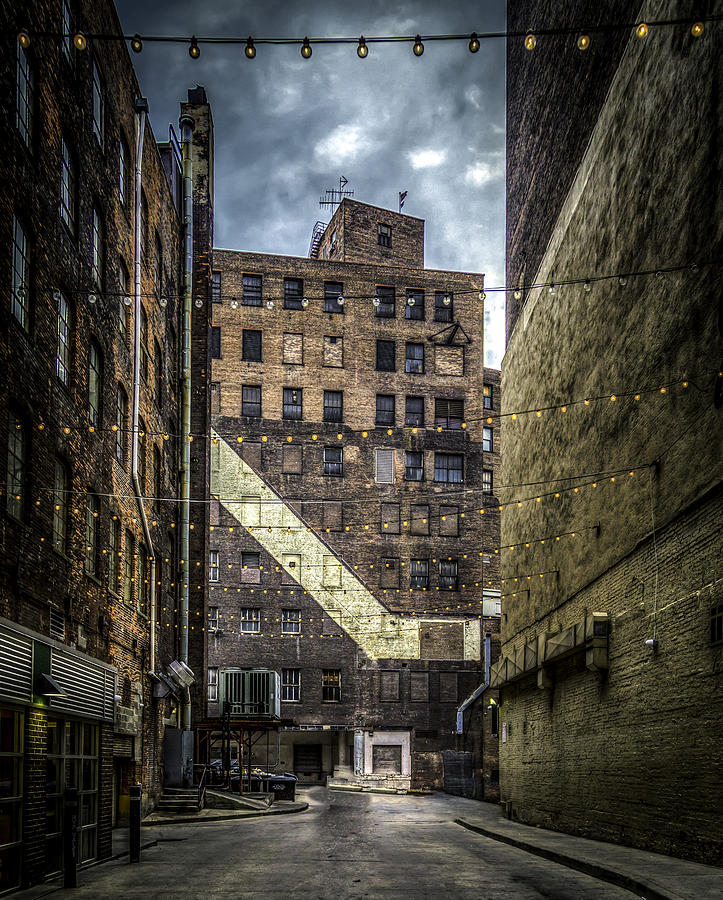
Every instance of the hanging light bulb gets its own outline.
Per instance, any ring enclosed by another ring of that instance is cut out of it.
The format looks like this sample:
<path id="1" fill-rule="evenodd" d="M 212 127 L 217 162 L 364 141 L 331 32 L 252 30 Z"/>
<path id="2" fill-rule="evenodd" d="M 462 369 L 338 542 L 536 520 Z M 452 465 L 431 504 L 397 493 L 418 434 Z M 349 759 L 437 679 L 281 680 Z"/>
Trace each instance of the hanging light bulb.
<path id="1" fill-rule="evenodd" d="M 232 301 L 231 299 L 230 305 L 232 309 L 237 309 L 238 307 L 238 300 L 234 299 Z"/>
<path id="2" fill-rule="evenodd" d="M 415 56 L 420 57 L 424 52 L 424 46 L 421 39 L 421 37 L 418 33 L 415 37 L 415 41 L 413 47 L 413 52 Z"/>
<path id="3" fill-rule="evenodd" d="M 309 41 L 309 37 L 305 37 L 302 44 L 301 50 L 301 54 L 304 59 L 309 59 L 312 54 L 312 48 Z"/>
<path id="4" fill-rule="evenodd" d="M 307 308 L 309 306 L 309 302 L 308 298 L 304 297 L 303 297 L 301 301 L 301 304 L 303 308 Z"/>
<path id="5" fill-rule="evenodd" d="M 524 45 L 527 50 L 531 51 L 535 48 L 537 41 L 536 36 L 532 33 L 528 33 L 525 37 L 524 41 Z"/>
<path id="6" fill-rule="evenodd" d="M 704 29 L 704 23 L 701 21 L 697 21 L 699 22 L 694 23 L 691 29 L 691 34 L 695 39 L 703 35 Z"/>
<path id="7" fill-rule="evenodd" d="M 340 306 L 344 306 L 345 302 L 345 298 L 341 295 L 339 295 L 337 299 L 337 304 Z"/>
<path id="8" fill-rule="evenodd" d="M 97 296 L 96 294 L 92 292 L 88 294 L 88 302 L 89 304 L 94 305 L 97 301 Z"/>
<path id="9" fill-rule="evenodd" d="M 266 305 L 267 309 L 273 309 L 274 307 L 274 301 L 270 299 L 266 300 Z"/>
<path id="10" fill-rule="evenodd" d="M 30 37 L 28 32 L 24 29 L 19 31 L 17 39 L 23 49 L 27 49 L 30 45 Z"/>
<path id="11" fill-rule="evenodd" d="M 522 291 L 518 289 L 516 289 L 513 293 L 514 299 L 516 300 L 520 300 L 522 296 Z"/>
<path id="12" fill-rule="evenodd" d="M 554 283 L 551 283 L 548 291 L 550 295 L 555 295 L 556 293 L 556 289 Z"/>
<path id="13" fill-rule="evenodd" d="M 130 42 L 132 50 L 136 53 L 142 52 L 143 48 L 143 44 L 142 39 L 140 35 L 136 33 L 133 37 Z"/>
<path id="14" fill-rule="evenodd" d="M 591 282 L 589 281 L 585 281 L 583 285 L 583 288 L 585 292 L 590 292 L 592 288 Z"/>
<path id="15" fill-rule="evenodd" d="M 478 38 L 477 33 L 473 32 L 471 35 L 469 43 L 469 49 L 471 53 L 476 53 L 480 48 L 480 42 Z"/>
<path id="16" fill-rule="evenodd" d="M 483 302 L 486 298 L 486 293 L 482 290 L 480 290 L 478 294 L 478 299 Z"/>
<path id="17" fill-rule="evenodd" d="M 648 35 L 649 31 L 647 24 L 644 22 L 640 22 L 636 29 L 636 34 L 638 38 L 644 38 Z"/>
<path id="18" fill-rule="evenodd" d="M 447 306 L 451 306 L 452 299 L 450 295 L 449 294 L 445 294 L 443 298 L 443 305 Z"/>
<path id="19" fill-rule="evenodd" d="M 202 308 L 203 304 L 203 300 L 201 298 L 197 298 L 195 301 L 195 305 L 198 309 Z"/>
<path id="20" fill-rule="evenodd" d="M 624 276 L 620 276 L 618 280 L 620 286 L 625 286 L 627 283 L 627 278 Z"/>
<path id="21" fill-rule="evenodd" d="M 201 51 L 196 39 L 195 35 L 192 37 L 189 49 L 189 54 L 192 59 L 199 59 Z"/>
<path id="22" fill-rule="evenodd" d="M 126 307 L 130 307 L 132 304 L 132 297 L 127 294 L 123 296 L 123 302 Z"/>
<path id="23" fill-rule="evenodd" d="M 253 59 L 256 55 L 256 50 L 253 39 L 249 35 L 246 45 L 245 50 L 245 54 L 248 59 Z"/>
<path id="24" fill-rule="evenodd" d="M 74 35 L 73 42 L 77 50 L 82 51 L 86 50 L 87 44 L 87 40 L 85 36 L 82 32 L 79 32 Z"/>
<path id="25" fill-rule="evenodd" d="M 414 306 L 416 302 L 414 297 L 412 296 L 411 296 L 407 298 L 407 303 L 410 307 Z"/>
<path id="26" fill-rule="evenodd" d="M 165 296 L 161 296 L 159 300 L 159 304 L 161 308 L 166 308 L 168 303 L 167 299 Z"/>
<path id="27" fill-rule="evenodd" d="M 583 34 L 578 37 L 577 44 L 579 50 L 584 51 L 588 49 L 590 45 L 590 38 L 587 34 Z"/>
<path id="28" fill-rule="evenodd" d="M 373 304 L 375 307 L 379 307 L 381 303 L 381 301 L 379 297 L 374 297 L 373 300 Z"/>
<path id="29" fill-rule="evenodd" d="M 359 43 L 357 49 L 357 55 L 362 59 L 367 57 L 369 51 L 363 35 L 359 38 Z"/>

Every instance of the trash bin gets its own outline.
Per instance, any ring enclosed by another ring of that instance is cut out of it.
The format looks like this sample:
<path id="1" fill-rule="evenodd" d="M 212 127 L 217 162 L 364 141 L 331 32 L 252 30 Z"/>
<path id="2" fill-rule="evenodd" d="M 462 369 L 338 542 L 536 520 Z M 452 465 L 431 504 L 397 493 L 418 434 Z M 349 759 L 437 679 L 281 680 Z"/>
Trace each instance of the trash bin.
<path id="1" fill-rule="evenodd" d="M 295 801 L 295 788 L 297 779 L 295 775 L 286 774 L 284 775 L 277 775 L 271 776 L 268 780 L 268 790 L 274 794 L 275 800 L 284 800 Z"/>

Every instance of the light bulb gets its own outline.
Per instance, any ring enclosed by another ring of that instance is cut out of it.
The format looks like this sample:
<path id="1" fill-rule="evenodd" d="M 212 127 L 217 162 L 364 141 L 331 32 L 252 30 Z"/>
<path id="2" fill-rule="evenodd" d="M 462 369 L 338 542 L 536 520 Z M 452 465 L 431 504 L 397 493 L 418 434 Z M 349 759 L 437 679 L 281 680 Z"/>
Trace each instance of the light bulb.
<path id="1" fill-rule="evenodd" d="M 256 55 L 256 50 L 253 39 L 249 35 L 246 45 L 245 50 L 245 54 L 248 59 L 253 59 Z"/>
<path id="2" fill-rule="evenodd" d="M 703 34 L 704 30 L 704 23 L 701 21 L 697 21 L 699 22 L 694 23 L 691 29 L 691 34 L 694 38 L 698 38 Z"/>
<path id="3" fill-rule="evenodd" d="M 238 307 L 238 301 L 235 299 L 233 299 L 230 304 L 231 308 L 233 309 L 237 309 Z"/>
<path id="4" fill-rule="evenodd" d="M 514 291 L 513 295 L 515 300 L 520 300 L 522 296 L 522 291 L 518 289 Z"/>
<path id="5" fill-rule="evenodd" d="M 341 295 L 339 295 L 337 299 L 337 304 L 342 307 L 345 303 L 345 298 Z"/>
<path id="6" fill-rule="evenodd" d="M 379 297 L 374 297 L 373 300 L 373 304 L 375 307 L 379 307 L 381 302 Z"/>
<path id="7" fill-rule="evenodd" d="M 94 305 L 97 301 L 97 295 L 94 293 L 89 293 L 88 298 L 88 303 L 92 305 Z"/>
<path id="8" fill-rule="evenodd" d="M 301 50 L 301 54 L 304 59 L 309 59 L 312 54 L 312 48 L 309 41 L 309 37 L 305 37 L 302 44 Z"/>
<path id="9" fill-rule="evenodd" d="M 414 297 L 409 297 L 407 300 L 407 304 L 411 307 L 413 307 L 415 305 L 415 301 L 416 302 Z"/>
<path id="10" fill-rule="evenodd" d="M 136 53 L 140 53 L 143 48 L 143 43 L 140 34 L 135 34 L 131 40 L 131 49 Z"/>
<path id="11" fill-rule="evenodd" d="M 195 36 L 192 36 L 191 43 L 189 49 L 189 54 L 192 59 L 198 59 L 201 52 L 199 47 Z"/>
<path id="12" fill-rule="evenodd" d="M 587 34 L 583 34 L 578 37 L 577 44 L 579 50 L 584 51 L 588 49 L 590 45 L 590 38 Z"/>
<path id="13" fill-rule="evenodd" d="M 132 298 L 130 295 L 126 294 L 123 298 L 123 302 L 126 307 L 130 307 L 132 304 Z"/>
<path id="14" fill-rule="evenodd" d="M 528 33 L 525 37 L 524 41 L 524 45 L 527 50 L 531 51 L 535 48 L 537 41 L 536 37 L 533 33 Z"/>
<path id="15" fill-rule="evenodd" d="M 625 286 L 627 283 L 627 278 L 624 276 L 620 276 L 618 280 L 620 286 Z"/>
<path id="16" fill-rule="evenodd" d="M 195 305 L 198 309 L 202 308 L 203 304 L 203 300 L 201 298 L 197 298 L 195 301 Z"/>
<path id="17" fill-rule="evenodd" d="M 645 22 L 641 22 L 636 29 L 636 34 L 638 38 L 645 38 L 648 34 L 649 30 L 647 25 Z"/>
<path id="18" fill-rule="evenodd" d="M 551 283 L 549 287 L 549 291 L 548 291 L 550 295 L 555 295 L 556 293 L 556 289 L 554 283 Z"/>
<path id="19" fill-rule="evenodd" d="M 445 306 L 449 306 L 451 304 L 452 300 L 451 296 L 449 294 L 445 294 L 443 298 L 443 303 Z"/>
<path id="20" fill-rule="evenodd" d="M 484 301 L 486 299 L 486 295 L 484 291 L 480 290 L 478 294 L 478 298 L 480 301 Z"/>
<path id="21" fill-rule="evenodd" d="M 27 49 L 30 45 L 30 37 L 28 32 L 23 28 L 18 34 L 17 40 L 23 48 L 23 49 Z"/>
<path id="22" fill-rule="evenodd" d="M 357 55 L 361 58 L 366 58 L 368 54 L 368 48 L 363 35 L 359 38 L 359 43 L 357 49 Z"/>
<path id="23" fill-rule="evenodd" d="M 480 42 L 478 38 L 477 33 L 473 32 L 471 35 L 469 43 L 469 48 L 470 52 L 475 53 L 480 49 Z"/>
<path id="24" fill-rule="evenodd" d="M 308 298 L 304 297 L 303 297 L 301 301 L 301 304 L 303 308 L 307 308 L 309 304 L 309 302 Z"/>
<path id="25" fill-rule="evenodd" d="M 418 33 L 415 37 L 415 41 L 413 47 L 413 51 L 414 55 L 418 57 L 422 55 L 424 51 L 424 46 L 421 39 L 421 37 Z"/>
<path id="26" fill-rule="evenodd" d="M 592 288 L 592 286 L 590 282 L 589 281 L 585 281 L 583 287 L 586 292 L 590 292 Z"/>
<path id="27" fill-rule="evenodd" d="M 162 308 L 166 308 L 168 303 L 167 298 L 163 296 L 161 296 L 159 300 L 159 304 Z"/>
<path id="28" fill-rule="evenodd" d="M 86 50 L 87 44 L 87 40 L 84 34 L 79 32 L 74 35 L 73 42 L 77 50 L 82 51 Z"/>
<path id="29" fill-rule="evenodd" d="M 266 305 L 267 309 L 272 309 L 274 308 L 274 304 L 273 300 L 269 299 L 266 301 Z"/>

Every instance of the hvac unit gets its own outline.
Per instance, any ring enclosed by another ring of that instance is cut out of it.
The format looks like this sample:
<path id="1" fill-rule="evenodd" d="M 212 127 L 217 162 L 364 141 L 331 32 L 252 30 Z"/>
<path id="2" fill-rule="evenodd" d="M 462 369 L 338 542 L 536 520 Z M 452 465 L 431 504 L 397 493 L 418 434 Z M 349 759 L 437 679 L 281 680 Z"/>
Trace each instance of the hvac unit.
<path id="1" fill-rule="evenodd" d="M 275 671 L 263 669 L 226 668 L 220 670 L 219 705 L 222 711 L 226 702 L 230 704 L 231 717 L 280 717 L 280 675 Z"/>

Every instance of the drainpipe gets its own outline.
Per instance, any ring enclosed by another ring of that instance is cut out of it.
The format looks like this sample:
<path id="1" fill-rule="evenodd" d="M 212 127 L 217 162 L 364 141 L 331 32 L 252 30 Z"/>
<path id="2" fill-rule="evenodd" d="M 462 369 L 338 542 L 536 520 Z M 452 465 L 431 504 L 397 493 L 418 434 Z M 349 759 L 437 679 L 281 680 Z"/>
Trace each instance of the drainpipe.
<path id="1" fill-rule="evenodd" d="M 464 733 L 464 713 L 469 706 L 489 687 L 490 671 L 491 638 L 488 633 L 484 638 L 485 660 L 485 679 L 460 706 L 457 711 L 456 734 L 461 735 Z"/>
<path id="2" fill-rule="evenodd" d="M 136 98 L 135 105 L 137 126 L 136 133 L 137 137 L 135 175 L 134 257 L 134 327 L 133 350 L 133 389 L 131 426 L 132 434 L 131 470 L 134 493 L 136 498 L 150 565 L 150 572 L 146 573 L 150 582 L 149 602 L 150 608 L 150 674 L 155 675 L 156 585 L 156 564 L 154 548 L 144 506 L 144 501 L 138 474 L 139 448 L 140 363 L 141 341 L 140 329 L 141 315 L 141 239 L 142 166 L 145 123 L 148 112 L 148 102 L 146 98 Z"/>
<path id="3" fill-rule="evenodd" d="M 182 362 L 182 426 L 181 430 L 182 448 L 181 483 L 181 544 L 182 574 L 180 612 L 180 636 L 179 657 L 181 662 L 188 664 L 189 592 L 190 566 L 189 560 L 190 542 L 190 483 L 191 391 L 191 322 L 192 300 L 193 256 L 192 138 L 194 122 L 190 115 L 183 115 L 179 122 L 181 132 L 184 241 L 184 268 Z M 183 729 L 190 729 L 191 721 L 190 691 L 186 689 L 183 702 L 182 723 Z"/>

